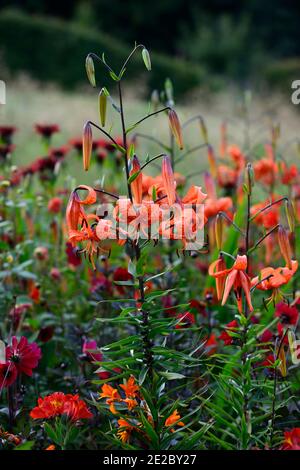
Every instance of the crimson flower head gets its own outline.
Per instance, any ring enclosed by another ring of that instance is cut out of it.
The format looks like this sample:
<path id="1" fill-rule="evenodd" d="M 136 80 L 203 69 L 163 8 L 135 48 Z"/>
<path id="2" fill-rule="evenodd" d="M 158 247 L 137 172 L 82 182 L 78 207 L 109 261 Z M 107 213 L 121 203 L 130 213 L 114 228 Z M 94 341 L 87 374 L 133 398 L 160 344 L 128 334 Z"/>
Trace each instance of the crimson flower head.
<path id="1" fill-rule="evenodd" d="M 297 308 L 294 306 L 290 306 L 284 302 L 281 302 L 276 305 L 275 316 L 276 317 L 280 318 L 281 323 L 288 325 L 296 325 L 297 323 L 299 314 Z"/>
<path id="2" fill-rule="evenodd" d="M 132 275 L 128 272 L 126 268 L 118 267 L 114 272 L 113 277 L 113 281 L 116 282 L 124 281 L 128 281 L 132 279 Z M 125 291 L 124 286 L 120 285 L 117 285 L 116 287 L 120 294 L 123 294 Z"/>
<path id="3" fill-rule="evenodd" d="M 3 364 L 0 364 L 0 391 L 5 387 L 7 387 L 14 383 L 17 377 L 17 370 L 14 363 L 10 361 L 7 362 Z"/>
<path id="4" fill-rule="evenodd" d="M 16 368 L 18 373 L 24 373 L 25 375 L 32 376 L 32 370 L 36 368 L 41 357 L 41 351 L 36 343 L 28 343 L 27 337 L 22 336 L 19 341 L 14 335 L 12 339 L 11 345 L 6 347 L 6 359 L 14 364 Z"/>
<path id="5" fill-rule="evenodd" d="M 60 130 L 59 126 L 55 124 L 36 124 L 35 127 L 35 131 L 39 134 L 46 138 L 51 138 L 51 136 L 55 133 L 59 132 Z"/>
<path id="6" fill-rule="evenodd" d="M 85 340 L 83 344 L 82 351 L 83 354 L 85 355 L 92 361 L 100 362 L 101 361 L 103 357 L 101 353 L 97 352 L 96 353 L 97 347 L 97 342 L 94 340 Z"/>
<path id="7" fill-rule="evenodd" d="M 66 145 L 67 146 L 56 147 L 58 148 L 53 148 L 49 150 L 49 155 L 57 159 L 61 159 L 65 157 L 65 155 L 69 152 L 70 148 Z"/>

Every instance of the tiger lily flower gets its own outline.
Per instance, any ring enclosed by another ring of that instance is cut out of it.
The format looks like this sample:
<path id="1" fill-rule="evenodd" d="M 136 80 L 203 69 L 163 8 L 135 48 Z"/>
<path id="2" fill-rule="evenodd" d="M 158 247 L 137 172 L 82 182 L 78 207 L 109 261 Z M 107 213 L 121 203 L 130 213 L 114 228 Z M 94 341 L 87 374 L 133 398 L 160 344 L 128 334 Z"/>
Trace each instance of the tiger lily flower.
<path id="1" fill-rule="evenodd" d="M 220 281 L 225 282 L 222 298 L 222 306 L 226 303 L 231 290 L 233 288 L 236 298 L 239 312 L 242 313 L 242 291 L 244 291 L 245 297 L 250 311 L 253 311 L 250 293 L 251 281 L 246 271 L 247 265 L 247 255 L 238 255 L 232 267 L 228 269 L 222 267 L 220 258 L 212 263 L 209 268 L 209 274 L 219 281 L 217 284 L 217 292 L 219 288 L 219 296 L 220 294 L 220 290 L 222 285 Z"/>
<path id="2" fill-rule="evenodd" d="M 288 283 L 298 269 L 298 261 L 294 260 L 291 260 L 291 270 L 288 266 L 275 268 L 271 267 L 263 268 L 260 272 L 259 276 L 254 277 L 251 281 L 251 285 L 262 291 L 273 290 L 271 297 L 267 299 L 270 302 L 275 301 L 273 302 L 277 303 L 282 300 L 283 296 L 280 291 L 280 287 Z"/>

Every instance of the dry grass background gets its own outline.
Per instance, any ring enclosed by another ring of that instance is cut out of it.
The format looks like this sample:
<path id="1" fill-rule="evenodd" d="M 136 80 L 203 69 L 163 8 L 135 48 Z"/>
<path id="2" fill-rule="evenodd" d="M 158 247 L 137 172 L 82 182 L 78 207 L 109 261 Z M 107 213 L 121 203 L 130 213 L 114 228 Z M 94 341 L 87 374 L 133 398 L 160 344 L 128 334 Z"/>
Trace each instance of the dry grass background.
<path id="1" fill-rule="evenodd" d="M 88 87 L 70 93 L 60 90 L 53 86 L 43 86 L 32 81 L 25 77 L 21 77 L 14 82 L 7 84 L 7 105 L 0 107 L 0 124 L 14 124 L 18 129 L 16 136 L 17 149 L 13 155 L 13 163 L 19 165 L 25 164 L 42 155 L 44 151 L 39 138 L 33 131 L 34 123 L 56 123 L 60 125 L 62 132 L 54 136 L 53 146 L 63 145 L 71 138 L 81 135 L 83 123 L 89 119 L 98 122 L 97 93 Z M 245 134 L 245 120 L 241 113 L 242 96 L 234 88 L 211 96 L 204 96 L 201 92 L 195 93 L 176 109 L 182 122 L 196 114 L 201 114 L 206 122 L 211 143 L 217 148 L 219 144 L 220 126 L 223 120 L 228 120 L 228 128 L 231 142 L 243 145 Z M 272 121 L 281 125 L 281 140 L 282 146 L 293 139 L 300 137 L 300 115 L 296 106 L 291 103 L 289 96 L 271 95 L 257 96 L 253 94 L 249 116 L 250 123 L 248 127 L 251 145 L 259 141 L 268 141 L 270 134 L 270 126 Z M 125 89 L 125 97 L 126 120 L 128 126 L 147 113 L 149 104 L 135 97 L 136 88 L 132 87 Z M 145 132 L 168 143 L 168 120 L 162 115 L 150 119 L 139 128 L 139 132 Z M 192 154 L 179 163 L 178 171 L 192 173 L 206 168 L 205 151 L 201 150 Z M 84 174 L 80 161 L 74 157 L 74 161 L 69 167 L 70 174 L 83 183 L 97 178 L 101 175 Z M 185 133 L 186 150 L 201 142 L 201 138 L 198 124 L 194 123 Z M 142 161 L 147 154 L 154 155 L 160 151 L 155 144 L 141 142 L 137 152 Z M 120 131 L 118 113 L 110 111 L 106 129 L 111 127 L 113 135 L 118 135 Z M 288 151 L 284 156 L 291 161 L 298 157 L 295 146 L 290 146 Z M 200 184 L 199 176 L 195 176 L 193 182 Z M 95 132 L 95 138 L 100 138 L 101 134 Z"/>

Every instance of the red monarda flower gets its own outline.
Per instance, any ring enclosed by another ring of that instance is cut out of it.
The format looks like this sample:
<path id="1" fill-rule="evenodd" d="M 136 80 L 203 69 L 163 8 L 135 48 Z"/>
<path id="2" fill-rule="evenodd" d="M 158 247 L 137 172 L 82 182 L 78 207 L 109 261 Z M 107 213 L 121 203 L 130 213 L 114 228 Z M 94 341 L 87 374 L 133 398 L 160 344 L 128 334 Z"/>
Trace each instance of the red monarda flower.
<path id="1" fill-rule="evenodd" d="M 129 273 L 128 272 L 126 268 L 118 267 L 114 272 L 113 277 L 113 281 L 117 282 L 124 281 L 128 281 L 132 279 L 132 275 Z M 124 294 L 125 291 L 124 286 L 120 285 L 116 285 L 116 287 L 120 294 Z"/>
<path id="2" fill-rule="evenodd" d="M 12 339 L 11 345 L 6 347 L 6 356 L 7 360 L 13 362 L 18 372 L 30 376 L 32 375 L 32 370 L 36 368 L 41 357 L 41 351 L 36 343 L 28 343 L 27 337 L 21 337 L 19 341 L 15 336 Z"/>
<path id="3" fill-rule="evenodd" d="M 286 431 L 284 434 L 284 439 L 283 443 L 281 447 L 281 450 L 300 450 L 300 428 L 294 428 L 290 430 L 292 431 Z"/>
<path id="4" fill-rule="evenodd" d="M 36 419 L 48 419 L 56 416 L 67 415 L 72 421 L 76 421 L 80 419 L 88 419 L 93 416 L 87 407 L 84 401 L 80 399 L 78 395 L 65 394 L 61 392 L 54 392 L 54 393 L 43 398 L 38 398 L 38 406 L 34 408 L 30 413 L 31 418 Z"/>

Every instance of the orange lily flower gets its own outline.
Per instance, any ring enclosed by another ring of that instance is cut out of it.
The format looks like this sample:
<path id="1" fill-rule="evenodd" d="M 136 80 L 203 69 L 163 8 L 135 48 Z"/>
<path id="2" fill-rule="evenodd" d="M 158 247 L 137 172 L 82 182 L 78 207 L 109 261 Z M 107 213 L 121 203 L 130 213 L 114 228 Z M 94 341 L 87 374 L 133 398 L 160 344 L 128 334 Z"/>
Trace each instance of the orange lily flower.
<path id="1" fill-rule="evenodd" d="M 263 291 L 271 290 L 273 291 L 271 297 L 266 300 L 278 302 L 282 299 L 282 295 L 280 292 L 280 287 L 288 283 L 298 269 L 298 261 L 294 260 L 291 260 L 291 269 L 287 267 L 282 267 L 276 268 L 270 267 L 264 268 L 260 271 L 260 275 L 255 277 L 251 281 L 251 285 L 254 286 L 257 284 L 256 288 Z M 262 279 L 261 283 L 259 281 Z"/>
<path id="2" fill-rule="evenodd" d="M 118 424 L 120 428 L 117 433 L 118 436 L 123 443 L 125 443 L 129 442 L 130 434 L 131 432 L 135 427 L 129 423 L 124 419 L 122 418 L 118 420 Z"/>
<path id="3" fill-rule="evenodd" d="M 253 310 L 250 293 L 251 282 L 249 277 L 246 272 L 247 264 L 247 255 L 238 255 L 235 262 L 231 268 L 225 270 L 221 265 L 221 269 L 219 269 L 221 263 L 220 258 L 212 263 L 209 268 L 209 274 L 214 277 L 220 281 L 224 282 L 225 280 L 224 290 L 222 298 L 222 306 L 226 303 L 230 292 L 232 288 L 233 288 L 237 301 L 238 309 L 241 314 L 242 312 L 242 291 L 244 291 L 245 297 L 250 311 L 254 311 Z M 217 286 L 217 291 L 219 287 L 219 295 L 220 293 L 220 282 Z"/>

